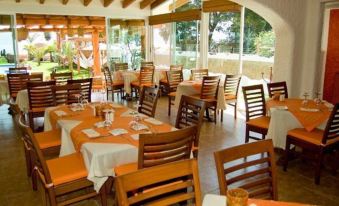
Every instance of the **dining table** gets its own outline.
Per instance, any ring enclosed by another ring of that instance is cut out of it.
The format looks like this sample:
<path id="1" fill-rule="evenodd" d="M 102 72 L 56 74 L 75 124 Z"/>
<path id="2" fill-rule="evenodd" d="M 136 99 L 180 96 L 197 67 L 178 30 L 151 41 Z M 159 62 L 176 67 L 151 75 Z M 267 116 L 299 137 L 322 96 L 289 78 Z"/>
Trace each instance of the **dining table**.
<path id="1" fill-rule="evenodd" d="M 181 96 L 184 95 L 189 96 L 196 95 L 201 93 L 202 84 L 202 80 L 185 80 L 179 84 L 177 88 L 176 93 L 175 99 L 174 106 L 178 108 L 180 103 Z M 224 84 L 222 79 L 219 84 L 219 87 L 217 97 L 217 109 L 220 110 L 225 110 L 226 108 L 226 104 L 224 96 L 225 96 L 224 91 Z"/>
<path id="2" fill-rule="evenodd" d="M 289 130 L 297 128 L 304 128 L 309 132 L 316 128 L 324 130 L 328 120 L 330 116 L 333 105 L 325 101 L 318 102 L 318 103 L 312 100 L 306 100 L 294 98 L 289 98 L 282 101 L 270 99 L 266 102 L 266 106 L 270 120 L 268 131 L 266 139 L 272 139 L 274 147 L 278 148 L 285 149 L 286 141 L 286 136 Z"/>
<path id="3" fill-rule="evenodd" d="M 169 132 L 177 129 L 168 124 L 139 113 L 134 110 L 119 104 L 111 103 L 104 104 L 112 113 L 112 123 L 107 125 L 101 116 L 96 116 L 95 108 L 101 103 L 92 103 L 80 106 L 76 104 L 72 106 L 68 105 L 47 108 L 45 114 L 44 129 L 45 131 L 61 129 L 61 142 L 60 157 L 75 153 L 81 153 L 88 172 L 87 178 L 94 183 L 94 189 L 98 192 L 108 178 L 115 175 L 114 168 L 119 165 L 131 163 L 138 161 L 138 156 L 139 134 L 146 133 Z"/>
<path id="4" fill-rule="evenodd" d="M 252 199 L 248 199 L 248 206 L 305 206 L 309 204 L 305 204 L 290 202 L 286 202 L 270 200 Z M 226 206 L 227 204 L 227 197 L 222 195 L 210 194 L 206 194 L 204 197 L 203 201 L 202 206 Z"/>

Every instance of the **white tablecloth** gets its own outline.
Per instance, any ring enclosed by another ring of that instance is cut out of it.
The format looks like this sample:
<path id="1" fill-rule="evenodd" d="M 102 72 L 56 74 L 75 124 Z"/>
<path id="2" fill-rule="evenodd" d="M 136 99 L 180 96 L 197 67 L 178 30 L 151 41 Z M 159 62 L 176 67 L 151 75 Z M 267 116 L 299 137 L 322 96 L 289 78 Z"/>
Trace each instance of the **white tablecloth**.
<path id="1" fill-rule="evenodd" d="M 0 80 L 0 105 L 8 103 L 9 98 L 10 98 L 9 96 L 9 92 L 7 80 Z"/>
<path id="2" fill-rule="evenodd" d="M 219 195 L 207 194 L 206 196 L 205 194 L 203 201 L 202 206 L 226 206 L 226 196 Z"/>
<path id="3" fill-rule="evenodd" d="M 174 106 L 178 108 L 180 103 L 181 96 L 184 95 L 189 96 L 193 95 L 200 94 L 200 91 L 196 89 L 190 83 L 186 83 L 185 81 L 181 83 L 178 86 L 176 93 L 175 102 Z M 221 80 L 220 82 L 218 91 L 217 108 L 218 109 L 225 110 L 226 108 L 226 103 L 224 97 L 224 90 L 223 86 L 224 84 Z"/>
<path id="4" fill-rule="evenodd" d="M 271 118 L 268 131 L 266 138 L 267 139 L 272 139 L 274 146 L 278 148 L 285 149 L 286 141 L 286 136 L 289 130 L 297 128 L 303 128 L 303 127 L 297 119 L 292 113 L 287 110 L 280 110 L 275 108 L 271 108 L 270 110 L 270 114 Z M 325 129 L 327 121 L 323 123 L 317 128 L 321 129 Z"/>
<path id="5" fill-rule="evenodd" d="M 20 90 L 17 94 L 16 100 L 16 104 L 17 104 L 21 111 L 26 112 L 28 112 L 29 108 L 29 100 L 28 93 L 27 89 L 23 90 Z"/>

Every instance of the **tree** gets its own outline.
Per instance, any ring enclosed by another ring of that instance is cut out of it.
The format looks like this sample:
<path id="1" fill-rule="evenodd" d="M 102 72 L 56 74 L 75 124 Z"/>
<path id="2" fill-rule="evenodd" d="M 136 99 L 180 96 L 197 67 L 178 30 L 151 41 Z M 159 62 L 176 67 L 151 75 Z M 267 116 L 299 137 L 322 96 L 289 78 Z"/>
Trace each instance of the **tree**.
<path id="1" fill-rule="evenodd" d="M 55 41 L 53 44 L 47 46 L 46 51 L 48 53 L 49 53 L 51 63 L 52 62 L 54 62 L 54 56 L 56 51 L 57 51 L 56 45 Z"/>
<path id="2" fill-rule="evenodd" d="M 72 42 L 65 42 L 63 45 L 62 51 L 62 55 L 66 57 L 67 59 L 69 68 L 72 73 L 73 71 L 73 56 L 74 56 L 76 52 L 71 43 Z"/>
<path id="3" fill-rule="evenodd" d="M 36 61 L 37 61 L 39 67 L 41 65 L 41 61 L 46 53 L 47 49 L 46 51 L 47 48 L 44 46 L 37 46 L 37 45 L 33 47 L 32 51 L 31 51 L 33 56 Z"/>

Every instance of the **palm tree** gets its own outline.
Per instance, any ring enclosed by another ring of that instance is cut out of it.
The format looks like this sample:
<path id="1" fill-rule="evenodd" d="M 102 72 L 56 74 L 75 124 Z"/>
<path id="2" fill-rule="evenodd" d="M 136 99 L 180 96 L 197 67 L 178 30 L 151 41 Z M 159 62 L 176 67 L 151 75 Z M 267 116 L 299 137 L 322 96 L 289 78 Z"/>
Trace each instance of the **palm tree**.
<path id="1" fill-rule="evenodd" d="M 67 59 L 70 71 L 73 72 L 73 56 L 74 56 L 76 52 L 71 43 L 70 42 L 66 42 L 63 44 L 62 53 L 63 55 L 67 57 Z"/>

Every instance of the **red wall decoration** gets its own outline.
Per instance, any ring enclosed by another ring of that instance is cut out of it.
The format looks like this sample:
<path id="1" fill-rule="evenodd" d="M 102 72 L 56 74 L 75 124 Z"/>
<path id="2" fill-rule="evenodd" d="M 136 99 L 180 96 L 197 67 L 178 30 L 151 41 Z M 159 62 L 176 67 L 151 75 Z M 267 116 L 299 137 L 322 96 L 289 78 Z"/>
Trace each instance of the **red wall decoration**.
<path id="1" fill-rule="evenodd" d="M 339 97 L 337 97 L 338 93 L 335 88 L 339 88 L 339 83 L 338 79 L 337 74 L 339 74 L 339 9 L 335 9 L 330 11 L 329 33 L 328 38 L 328 43 L 326 60 L 325 73 L 324 83 L 323 98 L 324 99 L 330 102 L 335 103 L 338 101 Z"/>

